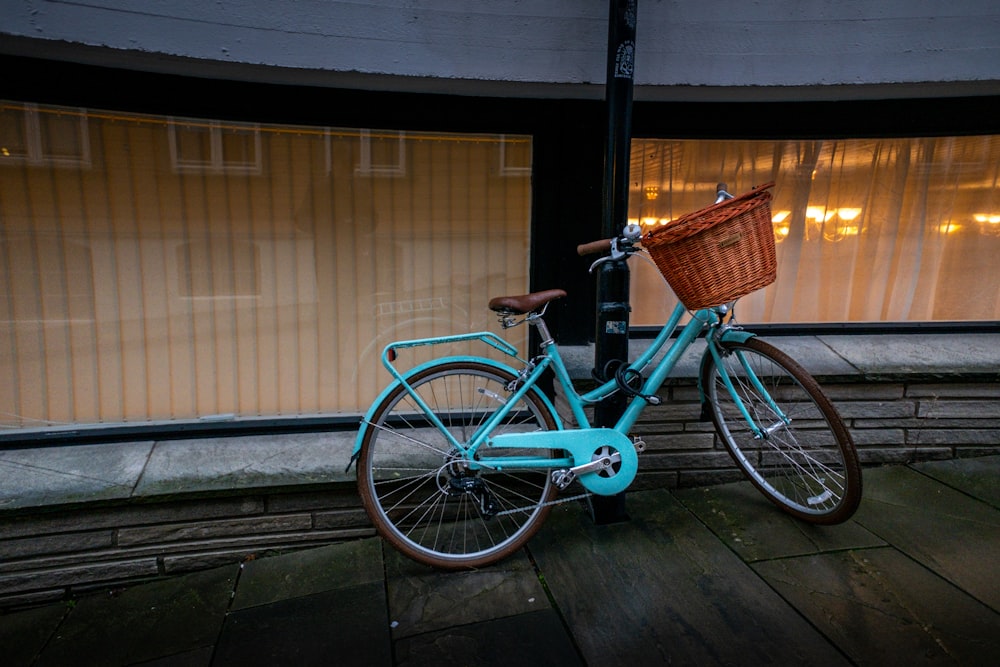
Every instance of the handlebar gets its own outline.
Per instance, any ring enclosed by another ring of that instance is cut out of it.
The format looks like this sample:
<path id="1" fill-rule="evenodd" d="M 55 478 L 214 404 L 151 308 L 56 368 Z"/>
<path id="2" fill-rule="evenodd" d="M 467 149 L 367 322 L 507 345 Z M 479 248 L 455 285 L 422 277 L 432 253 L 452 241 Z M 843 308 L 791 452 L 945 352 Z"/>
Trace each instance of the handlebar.
<path id="1" fill-rule="evenodd" d="M 633 244 L 640 239 L 642 232 L 638 224 L 628 224 L 622 231 L 621 236 L 613 238 L 599 240 L 583 244 L 577 246 L 577 251 L 580 256 L 595 254 L 602 254 L 610 250 L 610 255 L 604 256 L 592 264 L 590 268 L 591 273 L 599 265 L 608 261 L 619 261 L 638 251 Z"/>
<path id="2" fill-rule="evenodd" d="M 577 252 L 579 256 L 584 256 L 603 253 L 608 251 L 611 249 L 614 239 L 608 238 L 577 245 Z"/>

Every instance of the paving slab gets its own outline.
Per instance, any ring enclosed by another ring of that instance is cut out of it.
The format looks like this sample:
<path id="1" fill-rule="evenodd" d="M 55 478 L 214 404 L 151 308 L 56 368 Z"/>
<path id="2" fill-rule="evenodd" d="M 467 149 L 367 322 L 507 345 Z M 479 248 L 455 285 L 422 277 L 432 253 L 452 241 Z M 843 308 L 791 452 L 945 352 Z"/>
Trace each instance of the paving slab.
<path id="1" fill-rule="evenodd" d="M 71 608 L 63 603 L 56 603 L 17 613 L 0 616 L 0 652 L 7 667 L 26 667 L 32 663 L 52 636 Z"/>
<path id="2" fill-rule="evenodd" d="M 866 471 L 866 496 L 855 518 L 857 522 L 907 555 L 992 608 L 1000 612 L 1000 568 L 996 567 L 997 555 L 1000 551 L 1000 510 L 906 467 L 886 467 Z"/>
<path id="3" fill-rule="evenodd" d="M 347 667 L 387 667 L 392 665 L 391 640 L 384 602 L 384 582 L 376 581 L 243 609 L 228 615 L 217 645 L 213 667 L 272 667 L 276 665 L 335 665 Z M 372 599 L 381 600 L 381 604 L 372 604 Z"/>
<path id="4" fill-rule="evenodd" d="M 755 563 L 754 569 L 787 600 L 859 665 L 995 665 L 1000 651 L 1000 615 L 912 560 L 892 548 L 876 548 Z"/>
<path id="5" fill-rule="evenodd" d="M 344 473 L 353 445 L 354 433 L 328 432 L 269 436 L 227 437 L 157 442 L 149 456 L 149 461 L 135 489 L 135 496 L 169 495 L 175 493 L 229 490 L 281 485 L 324 484 L 339 481 L 354 481 L 354 473 Z"/>
<path id="6" fill-rule="evenodd" d="M 552 608 L 535 570 L 523 552 L 494 565 L 473 571 L 444 574 L 414 562 L 386 546 L 386 582 L 394 640 L 446 628 L 482 622 Z"/>
<path id="7" fill-rule="evenodd" d="M 796 361 L 814 376 L 846 376 L 850 377 L 859 375 L 859 369 L 850 356 L 846 356 L 839 350 L 828 344 L 824 337 L 814 336 L 762 336 L 761 338 L 783 352 Z M 753 330 L 752 324 L 748 329 Z"/>
<path id="8" fill-rule="evenodd" d="M 874 335 L 864 336 L 842 335 L 827 335 L 818 337 L 831 350 L 869 377 L 905 375 L 952 375 L 968 373 L 973 374 L 996 374 L 1000 363 L 1000 334 L 951 334 L 947 336 L 924 334 L 909 334 L 905 335 Z"/>
<path id="9" fill-rule="evenodd" d="M 1000 584 L 995 563 L 1000 547 L 1000 510 L 995 505 L 1000 457 L 865 469 L 865 496 L 854 520 L 837 527 L 813 527 L 785 516 L 745 482 L 709 488 L 629 492 L 629 522 L 597 527 L 577 503 L 561 504 L 523 552 L 480 571 L 446 574 L 415 564 L 374 538 L 271 556 L 236 566 L 179 576 L 0 617 L 0 664 L 20 667 L 41 652 L 37 664 L 248 665 L 301 664 L 387 665 L 462 664 L 642 665 L 649 664 L 994 664 L 1000 648 Z"/>
<path id="10" fill-rule="evenodd" d="M 182 653 L 140 663 L 136 663 L 134 667 L 211 667 L 215 646 L 210 647 L 205 647 Z"/>
<path id="11" fill-rule="evenodd" d="M 42 652 L 36 664 L 40 667 L 91 664 L 124 665 L 184 654 L 213 646 L 217 640 L 236 580 L 238 569 L 236 565 L 176 577 L 133 587 L 117 592 L 90 595 L 79 599 Z"/>
<path id="12" fill-rule="evenodd" d="M 630 522 L 596 527 L 577 507 L 557 506 L 544 528 L 529 542 L 529 549 L 587 664 L 602 665 L 691 664 L 769 664 L 828 665 L 847 664 L 838 650 L 797 613 L 675 498 L 665 491 L 644 491 L 628 495 Z"/>
<path id="13" fill-rule="evenodd" d="M 816 526 L 796 519 L 783 512 L 768 500 L 748 481 L 714 486 L 676 490 L 672 493 L 708 527 L 713 533 L 746 562 L 878 546 L 883 546 L 887 543 L 852 520 L 835 526 Z"/>
<path id="14" fill-rule="evenodd" d="M 328 664 L 335 660 L 337 665 L 391 665 L 391 641 L 387 609 L 381 546 L 378 539 L 370 538 L 356 541 L 294 552 L 247 562 L 243 566 L 231 608 L 219 639 L 214 665 Z"/>
<path id="15" fill-rule="evenodd" d="M 958 459 L 922 463 L 911 465 L 913 469 L 991 505 L 992 507 L 1000 509 L 1000 456 L 989 456 L 980 458 Z"/>
<path id="16" fill-rule="evenodd" d="M 443 665 L 474 665 L 478 667 L 509 667 L 513 665 L 563 667 L 572 667 L 584 664 L 557 614 L 552 608 L 520 615 L 450 628 L 441 631 L 403 639 L 396 643 L 396 664 L 402 667 L 439 667 Z"/>
<path id="17" fill-rule="evenodd" d="M 0 510 L 128 498 L 139 479 L 153 446 L 154 442 L 128 442 L 88 445 L 51 446 L 43 448 L 0 451 L 0 477 L 5 481 L 0 487 Z"/>
<path id="18" fill-rule="evenodd" d="M 384 578 L 380 543 L 375 537 L 357 541 L 304 550 L 246 562 L 243 568 L 231 607 L 234 611 L 304 596 L 375 582 L 381 585 Z M 381 607 L 385 607 L 384 594 L 379 599 Z"/>

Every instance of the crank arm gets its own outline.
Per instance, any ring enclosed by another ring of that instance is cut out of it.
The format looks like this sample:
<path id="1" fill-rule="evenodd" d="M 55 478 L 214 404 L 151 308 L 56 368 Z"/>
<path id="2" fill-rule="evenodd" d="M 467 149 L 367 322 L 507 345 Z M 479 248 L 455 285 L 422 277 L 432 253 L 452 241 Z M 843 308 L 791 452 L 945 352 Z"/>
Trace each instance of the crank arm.
<path id="1" fill-rule="evenodd" d="M 621 457 L 620 453 L 616 452 L 613 454 L 602 456 L 588 463 L 579 465 L 568 469 L 552 471 L 552 480 L 560 489 L 564 489 L 570 485 L 579 475 L 609 469 L 612 465 L 621 461 Z"/>

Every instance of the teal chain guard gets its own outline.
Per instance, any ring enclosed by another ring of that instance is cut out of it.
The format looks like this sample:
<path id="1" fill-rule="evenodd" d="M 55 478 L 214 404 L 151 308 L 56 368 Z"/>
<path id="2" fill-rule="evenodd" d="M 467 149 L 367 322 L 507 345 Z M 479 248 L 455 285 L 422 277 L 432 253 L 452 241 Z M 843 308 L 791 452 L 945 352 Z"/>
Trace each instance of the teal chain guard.
<path id="1" fill-rule="evenodd" d="M 609 428 L 585 429 L 557 431 L 540 431 L 525 433 L 497 435 L 483 445 L 492 449 L 515 448 L 564 450 L 570 453 L 575 465 L 585 464 L 600 457 L 606 446 L 610 453 L 619 453 L 622 459 L 611 472 L 590 472 L 579 475 L 578 480 L 587 490 L 599 495 L 613 495 L 623 492 L 634 480 L 638 470 L 638 457 L 634 444 L 628 436 Z"/>

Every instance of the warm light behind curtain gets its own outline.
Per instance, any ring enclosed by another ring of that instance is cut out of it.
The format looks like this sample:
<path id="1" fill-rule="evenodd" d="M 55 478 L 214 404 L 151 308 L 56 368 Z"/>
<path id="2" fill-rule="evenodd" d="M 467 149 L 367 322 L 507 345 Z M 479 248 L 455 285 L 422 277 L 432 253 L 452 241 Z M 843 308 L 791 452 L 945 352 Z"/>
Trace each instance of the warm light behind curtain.
<path id="1" fill-rule="evenodd" d="M 418 135 L 387 132 L 253 125 L 129 115 L 0 103 L 0 300 L 0 425 L 10 429 L 69 424 L 309 415 L 363 410 L 390 379 L 379 360 L 383 346 L 393 340 L 499 328 L 485 305 L 491 296 L 527 292 L 531 149 L 530 138 L 471 135 Z M 400 355 L 403 366 L 433 356 L 428 348 Z M 507 339 L 523 348 L 523 328 Z M 467 349 L 433 350 L 438 355 Z"/>
<path id="2" fill-rule="evenodd" d="M 793 323 L 948 321 L 990 321 L 1000 319 L 1000 136 L 969 136 L 908 139 L 847 139 L 815 141 L 774 141 L 634 140 L 632 148 L 630 217 L 647 228 L 713 203 L 716 182 L 725 181 L 735 195 L 767 181 L 775 181 L 773 209 L 778 261 L 777 283 L 739 301 L 738 316 L 742 322 Z M 633 325 L 660 325 L 675 301 L 660 281 L 655 269 L 633 260 Z"/>

